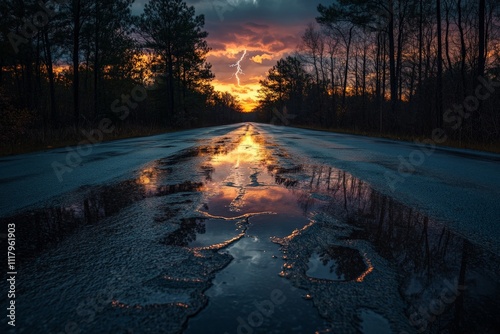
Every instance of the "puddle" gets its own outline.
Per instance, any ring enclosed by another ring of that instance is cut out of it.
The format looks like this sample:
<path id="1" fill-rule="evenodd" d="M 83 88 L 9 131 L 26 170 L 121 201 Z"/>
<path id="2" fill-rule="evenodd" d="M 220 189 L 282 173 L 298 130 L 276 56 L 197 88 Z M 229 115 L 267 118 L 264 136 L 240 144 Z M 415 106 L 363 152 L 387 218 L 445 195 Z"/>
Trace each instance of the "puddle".
<path id="1" fill-rule="evenodd" d="M 167 235 L 165 239 L 164 244 L 198 249 L 220 249 L 240 238 L 244 235 L 246 220 L 235 222 L 231 220 L 215 219 L 203 219 L 192 218 L 182 220 L 179 228 L 174 232 Z"/>
<path id="2" fill-rule="evenodd" d="M 189 320 L 185 333 L 210 333 L 261 332 L 272 333 L 313 332 L 328 328 L 328 324 L 319 315 L 310 301 L 304 298 L 305 292 L 298 289 L 278 275 L 283 264 L 280 254 L 279 246 L 271 242 L 271 237 L 278 235 L 284 237 L 309 223 L 308 218 L 297 204 L 297 200 L 292 191 L 276 181 L 282 173 L 295 173 L 301 169 L 297 167 L 278 170 L 275 164 L 276 157 L 272 156 L 273 151 L 266 149 L 266 144 L 261 136 L 249 130 L 234 150 L 226 154 L 216 155 L 202 166 L 207 181 L 204 187 L 204 204 L 199 211 L 203 215 L 231 221 L 244 217 L 244 237 L 227 246 L 224 251 L 233 257 L 233 261 L 216 275 L 211 288 L 205 291 L 210 303 L 201 313 Z M 213 232 L 223 239 L 224 232 L 214 228 Z M 297 308 L 301 310 L 300 314 L 296 313 Z M 304 322 L 305 316 L 309 321 Z"/>
<path id="3" fill-rule="evenodd" d="M 331 246 L 326 249 L 316 252 L 309 258 L 308 267 L 306 274 L 309 278 L 335 281 L 354 281 L 359 279 L 368 268 L 358 250 L 346 247 L 338 246 Z"/>
<path id="4" fill-rule="evenodd" d="M 34 258 L 43 251 L 57 245 L 80 228 L 97 223 L 108 217 L 118 214 L 122 210 L 137 202 L 149 198 L 166 196 L 181 193 L 188 194 L 200 191 L 203 184 L 189 181 L 169 185 L 167 179 L 171 174 L 171 169 L 165 169 L 159 168 L 159 162 L 139 172 L 136 179 L 122 181 L 118 183 L 94 187 L 83 187 L 77 191 L 66 195 L 62 198 L 54 199 L 53 203 L 44 207 L 20 212 L 12 216 L 0 219 L 0 223 L 4 226 L 10 223 L 23 222 L 16 225 L 18 244 L 16 260 L 19 264 Z"/>
<path id="5" fill-rule="evenodd" d="M 277 237 L 272 240 L 282 246 L 284 263 L 281 274 L 296 286 L 307 290 L 320 314 L 344 330 L 355 332 L 368 320 L 374 318 L 373 314 L 358 316 L 359 309 L 368 308 L 385 319 L 384 325 L 388 332 L 404 332 L 424 331 L 436 333 L 446 330 L 454 332 L 461 328 L 468 332 L 488 332 L 489 328 L 498 328 L 500 324 L 490 309 L 500 309 L 500 260 L 497 256 L 448 229 L 445 224 L 435 221 L 414 209 L 405 206 L 393 199 L 374 190 L 366 183 L 343 171 L 325 166 L 313 166 L 303 165 L 303 170 L 292 178 L 298 181 L 291 189 L 295 192 L 299 206 L 306 209 L 314 206 L 311 223 L 285 237 Z M 455 298 L 442 298 L 443 293 Z M 431 311 L 432 318 L 424 318 Z M 435 310 L 437 303 L 440 307 L 439 311 Z"/>

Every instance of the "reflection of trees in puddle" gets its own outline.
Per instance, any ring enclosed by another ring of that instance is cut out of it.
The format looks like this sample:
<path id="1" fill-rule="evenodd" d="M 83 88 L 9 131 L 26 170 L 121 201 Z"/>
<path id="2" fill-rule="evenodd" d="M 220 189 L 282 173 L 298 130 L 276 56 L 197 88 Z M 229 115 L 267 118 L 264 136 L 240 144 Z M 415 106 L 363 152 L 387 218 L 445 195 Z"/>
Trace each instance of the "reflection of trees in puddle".
<path id="1" fill-rule="evenodd" d="M 311 206 L 316 206 L 335 217 L 340 218 L 363 229 L 354 233 L 353 237 L 367 239 L 374 243 L 383 257 L 401 259 L 401 255 L 405 254 L 412 262 L 412 267 L 416 270 L 423 270 L 430 272 L 431 267 L 439 267 L 442 272 L 442 265 L 450 260 L 447 256 L 457 259 L 456 251 L 461 254 L 461 246 L 464 240 L 443 225 L 432 221 L 426 216 L 411 208 L 404 206 L 388 196 L 383 195 L 374 190 L 366 183 L 343 171 L 328 167 L 308 166 L 304 168 L 309 177 L 301 180 L 291 178 L 287 178 L 289 185 L 297 190 L 299 205 L 307 211 Z M 279 178 L 278 183 L 282 183 L 283 176 Z"/>
<path id="2" fill-rule="evenodd" d="M 163 238 L 163 243 L 167 245 L 189 248 L 195 254 L 204 250 L 219 250 L 226 247 L 240 239 L 245 235 L 246 227 L 248 223 L 248 217 L 236 220 L 194 218 L 182 219 L 178 229 L 170 233 Z"/>
<path id="3" fill-rule="evenodd" d="M 205 219 L 191 218 L 181 220 L 180 226 L 175 232 L 171 233 L 164 238 L 164 243 L 168 245 L 180 246 L 181 247 L 186 247 L 192 242 L 196 240 L 197 234 L 203 234 L 206 232 L 205 225 Z"/>
<path id="4" fill-rule="evenodd" d="M 349 247 L 339 246 L 327 246 L 329 247 L 320 248 L 317 252 L 313 253 L 309 259 L 308 268 L 306 275 L 313 281 L 325 280 L 332 281 L 354 281 L 359 279 L 368 269 L 368 268 L 358 250 Z"/>
<path id="5" fill-rule="evenodd" d="M 408 315 L 421 306 L 428 307 L 429 300 L 439 297 L 444 280 L 453 282 L 458 286 L 469 286 L 444 312 L 446 316 L 440 316 L 440 321 L 428 326 L 431 330 L 455 329 L 460 325 L 463 330 L 477 332 L 477 328 L 485 329 L 500 325 L 499 321 L 494 317 L 492 309 L 500 309 L 500 258 L 478 245 L 473 244 L 444 225 L 433 220 L 420 212 L 374 190 L 366 183 L 343 171 L 323 166 L 304 166 L 303 172 L 295 178 L 291 176 L 283 176 L 297 194 L 299 204 L 304 211 L 308 211 L 314 206 L 316 211 L 323 212 L 353 227 L 353 232 L 347 237 L 338 238 L 345 242 L 360 240 L 370 241 L 376 252 L 398 269 L 400 290 L 406 302 L 410 305 L 407 310 Z M 360 269 L 359 262 L 347 254 L 333 253 L 331 244 L 315 246 L 308 254 L 317 250 L 326 264 L 332 259 L 336 260 L 338 273 L 354 276 Z M 296 270 L 296 263 L 294 259 L 285 263 L 284 272 L 287 277 L 287 265 Z M 291 243 L 301 233 L 293 236 Z M 276 183 L 283 183 L 281 178 Z M 310 233 L 305 229 L 304 234 Z"/>
<path id="6" fill-rule="evenodd" d="M 288 178 L 283 177 L 279 175 L 277 175 L 276 174 L 275 179 L 276 184 L 285 186 L 287 188 L 293 187 L 297 186 L 298 182 L 299 181 Z"/>
<path id="7" fill-rule="evenodd" d="M 203 174 L 205 178 L 205 181 L 209 182 L 212 181 L 212 174 L 214 173 L 214 169 L 212 166 L 208 165 L 203 165 L 199 168 L 201 169 Z"/>
<path id="8" fill-rule="evenodd" d="M 447 320 L 440 323 L 441 327 L 461 323 L 464 329 L 471 329 L 474 322 L 484 322 L 485 326 L 496 323 L 491 310 L 499 310 L 498 282 L 500 275 L 500 266 L 498 257 L 475 245 L 417 211 L 373 190 L 370 185 L 343 171 L 327 166 L 292 165 L 285 167 L 278 165 L 276 157 L 288 157 L 280 149 L 266 142 L 262 136 L 250 134 L 187 150 L 168 158 L 157 161 L 154 165 L 144 169 L 137 178 L 99 187 L 84 189 L 55 205 L 40 209 L 23 212 L 11 217 L 0 219 L 2 223 L 16 222 L 18 243 L 22 247 L 18 252 L 18 261 L 35 255 L 52 244 L 58 243 L 80 226 L 96 223 L 145 198 L 180 193 L 193 193 L 207 190 L 207 184 L 213 181 L 222 164 L 240 162 L 257 163 L 264 173 L 268 172 L 279 187 L 274 187 L 274 192 L 264 189 L 253 189 L 245 194 L 246 198 L 262 206 L 266 203 L 272 205 L 283 192 L 296 194 L 298 204 L 305 214 L 313 210 L 326 213 L 355 227 L 350 235 L 342 240 L 367 240 L 374 246 L 375 250 L 398 270 L 400 290 L 409 306 L 409 312 L 424 303 L 424 296 L 439 296 L 439 282 L 445 279 L 470 287 L 446 310 Z M 365 255 L 357 249 L 330 244 L 314 244 L 302 254 L 304 264 L 313 252 L 317 252 L 325 265 L 334 259 L 337 266 L 329 268 L 347 280 L 357 280 L 361 273 L 369 275 Z M 186 247 L 196 240 L 197 235 L 206 233 L 205 219 L 188 218 L 181 220 L 179 229 L 163 238 L 166 244 Z M 205 180 L 205 184 L 194 181 L 168 183 L 172 173 L 185 167 L 187 162 L 199 158 L 199 174 Z M 159 224 L 176 218 L 179 214 L 175 207 L 165 207 L 163 216 L 156 217 Z M 308 227 L 285 238 L 290 244 L 296 236 L 308 233 Z M 492 288 L 485 288 L 481 293 L 473 287 L 480 284 L 492 282 Z M 420 285 L 418 292 L 406 292 L 416 279 Z M 189 197 L 177 204 L 184 206 L 191 203 Z M 227 197 L 235 196 L 228 192 Z M 283 208 L 273 207 L 278 211 Z M 481 298 L 481 305 L 476 301 Z"/>
<path id="9" fill-rule="evenodd" d="M 182 181 L 174 183 L 176 178 L 171 176 L 186 168 L 186 164 L 193 163 L 196 167 L 196 159 L 206 160 L 216 156 L 223 156 L 236 149 L 245 137 L 241 136 L 234 138 L 227 137 L 222 140 L 184 150 L 169 157 L 156 161 L 139 172 L 136 178 L 102 186 L 86 187 L 57 199 L 57 203 L 37 209 L 33 209 L 22 211 L 12 216 L 0 219 L 1 224 L 17 223 L 16 235 L 20 241 L 18 252 L 18 262 L 34 257 L 42 251 L 62 241 L 80 227 L 97 223 L 103 219 L 114 215 L 123 209 L 137 202 L 150 197 L 166 196 L 178 193 L 195 193 L 203 190 L 203 183 L 194 181 Z M 176 209 L 170 206 L 154 220 L 158 222 L 163 222 L 173 219 L 177 214 Z M 215 169 L 210 165 L 202 164 L 202 170 L 206 182 L 210 182 Z M 192 202 L 187 198 L 180 205 L 188 205 Z M 263 140 L 253 136 L 252 141 L 258 141 Z M 190 233 L 195 239 L 196 232 Z"/>
<path id="10" fill-rule="evenodd" d="M 359 251 L 351 248 L 339 246 L 331 246 L 319 253 L 319 257 L 325 267 L 330 263 L 331 264 L 330 268 L 329 269 L 330 273 L 335 273 L 339 277 L 343 277 L 346 281 L 354 280 L 361 276 L 367 268 Z M 333 259 L 334 264 L 331 263 Z"/>
<path id="11" fill-rule="evenodd" d="M 136 178 L 100 186 L 85 187 L 56 199 L 51 204 L 40 208 L 21 211 L 14 215 L 0 219 L 1 224 L 18 223 L 16 227 L 19 247 L 17 251 L 17 258 L 18 262 L 37 256 L 42 251 L 60 242 L 80 227 L 97 223 L 103 219 L 113 216 L 125 208 L 137 202 L 147 198 L 163 196 L 179 193 L 191 194 L 202 191 L 204 184 L 195 180 L 173 183 L 191 161 L 198 158 L 202 160 L 215 156 L 226 155 L 237 147 L 244 137 L 240 136 L 235 138 L 227 137 L 223 140 L 215 141 L 207 145 L 202 145 L 184 150 L 172 156 L 156 161 L 139 172 Z M 162 209 L 163 213 L 154 218 L 156 222 L 164 222 L 175 217 L 178 211 L 173 205 Z M 209 182 L 214 168 L 206 164 L 202 169 L 205 181 Z M 187 205 L 192 202 L 187 198 L 177 206 Z"/>
<path id="12" fill-rule="evenodd" d="M 166 196 L 172 194 L 185 192 L 189 194 L 200 191 L 203 184 L 189 181 L 177 184 L 162 184 L 158 182 L 171 172 L 171 169 L 163 169 L 157 164 L 141 171 L 136 179 L 123 181 L 108 185 L 83 188 L 73 193 L 67 194 L 58 200 L 57 204 L 36 209 L 23 211 L 12 216 L 0 219 L 1 224 L 16 223 L 16 236 L 18 240 L 17 261 L 22 262 L 37 255 L 42 251 L 60 242 L 80 227 L 97 223 L 103 219 L 114 215 L 134 203 L 150 197 Z"/>

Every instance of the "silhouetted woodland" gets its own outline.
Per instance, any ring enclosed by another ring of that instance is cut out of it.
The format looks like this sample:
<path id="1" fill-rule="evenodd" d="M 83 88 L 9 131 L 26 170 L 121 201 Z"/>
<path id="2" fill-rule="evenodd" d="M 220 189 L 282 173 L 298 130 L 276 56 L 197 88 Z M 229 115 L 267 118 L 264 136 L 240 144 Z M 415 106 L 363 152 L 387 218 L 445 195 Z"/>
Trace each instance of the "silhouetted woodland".
<path id="1" fill-rule="evenodd" d="M 460 143 L 499 143 L 500 133 L 500 5 L 496 0 L 467 1 L 463 0 L 340 0 L 318 7 L 318 18 L 306 28 L 296 53 L 279 60 L 262 81 L 256 113 L 260 121 L 289 118 L 292 124 L 359 132 L 430 137 L 435 129 L 445 129 L 448 138 Z M 74 142 L 81 137 L 80 130 L 96 128 L 104 117 L 113 120 L 115 137 L 148 134 L 167 130 L 251 120 L 251 115 L 242 115 L 239 100 L 230 94 L 216 91 L 211 83 L 214 76 L 206 59 L 209 49 L 203 15 L 196 15 L 195 9 L 181 0 L 151 0 L 145 6 L 144 13 L 139 16 L 131 15 L 132 0 L 50 0 L 46 2 L 6 0 L 0 3 L 0 128 L 1 150 L 13 152 L 20 142 L 37 142 L 45 147 L 57 142 Z"/>
<path id="2" fill-rule="evenodd" d="M 69 0 L 29 1 L 5 0 L 0 3 L 0 133 L 3 150 L 12 150 L 20 143 L 31 140 L 49 145 L 55 141 L 73 141 L 78 139 L 80 129 L 95 129 L 103 118 L 111 118 L 116 128 L 115 135 L 141 135 L 156 131 L 235 122 L 241 119 L 241 108 L 237 99 L 232 95 L 215 91 L 210 82 L 214 76 L 205 58 L 209 50 L 206 40 L 208 33 L 204 31 L 204 15 L 196 15 L 194 9 L 181 0 L 150 0 L 141 16 L 131 15 L 132 0 Z"/>
<path id="3" fill-rule="evenodd" d="M 500 143 L 500 25 L 500 2 L 493 0 L 468 1 L 464 0 L 338 0 L 328 6 L 319 5 L 317 21 L 308 26 L 296 53 L 278 61 L 261 82 L 260 104 L 256 111 L 263 122 L 272 119 L 277 111 L 285 117 L 285 108 L 292 123 L 324 128 L 341 129 L 358 132 L 376 133 L 430 138 L 436 129 L 445 130 L 448 138 L 459 143 Z"/>

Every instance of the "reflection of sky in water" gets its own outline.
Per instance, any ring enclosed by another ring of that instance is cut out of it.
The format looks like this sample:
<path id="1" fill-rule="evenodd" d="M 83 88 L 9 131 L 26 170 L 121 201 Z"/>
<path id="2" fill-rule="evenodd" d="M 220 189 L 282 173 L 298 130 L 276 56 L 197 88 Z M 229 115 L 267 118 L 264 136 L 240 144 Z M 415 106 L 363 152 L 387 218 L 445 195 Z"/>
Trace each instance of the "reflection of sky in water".
<path id="1" fill-rule="evenodd" d="M 158 170 L 155 168 L 149 167 L 142 170 L 137 180 L 138 185 L 142 185 L 146 194 L 152 194 L 156 192 L 158 184 Z"/>
<path id="2" fill-rule="evenodd" d="M 212 161 L 212 165 L 217 166 L 226 163 L 230 163 L 234 168 L 239 168 L 241 163 L 252 163 L 262 161 L 265 157 L 265 153 L 264 148 L 261 144 L 256 141 L 250 132 L 247 132 L 241 140 L 238 145 L 235 149 L 230 151 L 226 154 L 222 154 L 213 156 Z"/>
<path id="3" fill-rule="evenodd" d="M 204 194 L 204 204 L 200 210 L 204 214 L 212 218 L 215 224 L 237 224 L 242 221 L 245 236 L 229 245 L 223 250 L 233 256 L 233 261 L 216 276 L 213 287 L 206 292 L 211 301 L 207 309 L 189 322 L 187 333 L 195 333 L 206 332 L 206 323 L 216 318 L 222 323 L 220 332 L 235 332 L 238 326 L 236 318 L 253 311 L 253 302 L 268 299 L 270 291 L 276 288 L 282 289 L 290 303 L 282 307 L 273 314 L 273 320 L 258 329 L 263 332 L 277 333 L 275 327 L 284 327 L 283 332 L 291 328 L 321 328 L 323 320 L 301 294 L 284 288 L 288 285 L 283 278 L 277 275 L 280 271 L 283 263 L 280 259 L 279 246 L 271 241 L 271 236 L 278 235 L 284 237 L 292 233 L 295 228 L 301 228 L 310 222 L 303 215 L 303 211 L 297 204 L 297 198 L 294 191 L 277 182 L 277 160 L 271 146 L 264 142 L 264 138 L 252 129 L 247 129 L 244 135 L 238 138 L 233 149 L 215 155 L 200 167 L 210 173 L 205 181 Z M 301 318 L 292 315 L 296 309 L 300 309 L 303 316 L 307 317 L 308 321 L 307 327 Z M 251 308 L 243 312 L 244 307 Z"/>
<path id="4" fill-rule="evenodd" d="M 276 211 L 276 204 L 282 202 L 283 198 L 290 196 L 287 189 L 277 186 L 273 176 L 265 170 L 265 166 L 271 162 L 270 153 L 266 148 L 251 131 L 247 131 L 233 150 L 215 155 L 211 158 L 209 165 L 204 165 L 203 168 L 210 169 L 210 177 L 205 186 L 206 201 L 208 205 L 210 214 L 224 216 L 233 216 L 237 213 L 239 215 L 247 213 L 270 212 Z"/>

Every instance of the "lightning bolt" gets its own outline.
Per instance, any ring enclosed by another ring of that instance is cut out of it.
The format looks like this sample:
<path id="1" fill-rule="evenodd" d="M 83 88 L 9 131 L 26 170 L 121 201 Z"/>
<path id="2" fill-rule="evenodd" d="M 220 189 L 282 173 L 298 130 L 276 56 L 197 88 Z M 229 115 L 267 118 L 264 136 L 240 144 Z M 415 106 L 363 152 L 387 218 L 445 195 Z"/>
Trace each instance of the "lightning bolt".
<path id="1" fill-rule="evenodd" d="M 242 56 L 241 57 L 235 64 L 230 65 L 230 67 L 236 67 L 236 72 L 234 73 L 232 77 L 235 76 L 237 80 L 238 84 L 238 86 L 242 86 L 240 84 L 240 79 L 239 75 L 242 74 L 244 75 L 244 73 L 241 67 L 241 63 L 244 59 L 247 53 L 247 50 L 245 49 Z"/>

